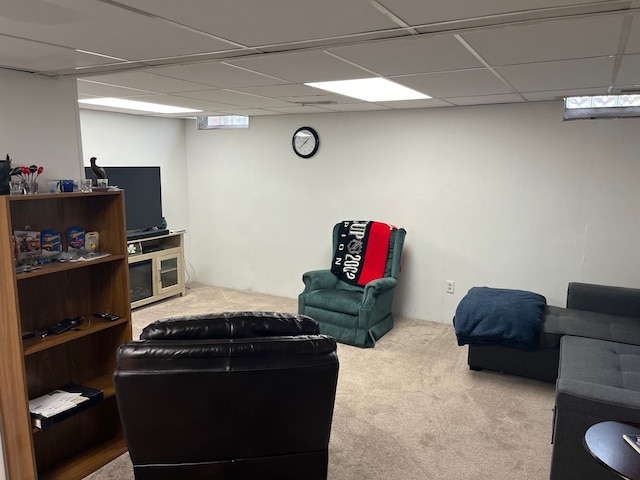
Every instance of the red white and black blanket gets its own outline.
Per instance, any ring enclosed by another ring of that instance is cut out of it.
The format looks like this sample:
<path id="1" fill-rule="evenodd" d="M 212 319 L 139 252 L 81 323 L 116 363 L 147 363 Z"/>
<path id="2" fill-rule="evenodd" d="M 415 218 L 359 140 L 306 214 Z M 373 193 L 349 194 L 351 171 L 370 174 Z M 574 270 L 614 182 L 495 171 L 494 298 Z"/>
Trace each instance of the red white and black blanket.
<path id="1" fill-rule="evenodd" d="M 347 283 L 362 286 L 372 280 L 383 277 L 387 261 L 391 234 L 395 227 L 384 223 L 372 221 L 342 221 L 338 233 L 338 241 L 331 268 L 332 273 Z"/>

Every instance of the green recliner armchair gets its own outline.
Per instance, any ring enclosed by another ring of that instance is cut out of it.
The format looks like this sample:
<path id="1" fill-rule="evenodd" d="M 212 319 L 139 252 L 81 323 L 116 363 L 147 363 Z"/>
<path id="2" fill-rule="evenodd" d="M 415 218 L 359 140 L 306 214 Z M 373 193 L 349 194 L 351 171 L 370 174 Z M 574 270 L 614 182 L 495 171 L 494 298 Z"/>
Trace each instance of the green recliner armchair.
<path id="1" fill-rule="evenodd" d="M 314 319 L 319 323 L 321 333 L 334 337 L 338 342 L 363 347 L 374 347 L 376 341 L 391 329 L 394 323 L 392 310 L 395 291 L 400 270 L 402 252 L 406 231 L 402 228 L 392 230 L 389 242 L 389 248 L 383 277 L 370 281 L 363 286 L 353 285 L 340 279 L 329 269 L 309 271 L 303 274 L 304 290 L 298 297 L 298 312 Z M 339 233 L 340 222 L 333 228 L 333 251 L 335 252 L 339 242 Z"/>

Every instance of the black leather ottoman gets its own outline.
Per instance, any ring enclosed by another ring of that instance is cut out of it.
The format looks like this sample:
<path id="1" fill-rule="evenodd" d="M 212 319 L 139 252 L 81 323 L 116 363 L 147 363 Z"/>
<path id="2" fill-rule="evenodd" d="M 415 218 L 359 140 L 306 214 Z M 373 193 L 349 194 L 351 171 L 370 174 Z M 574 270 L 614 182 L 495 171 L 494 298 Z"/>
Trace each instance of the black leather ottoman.
<path id="1" fill-rule="evenodd" d="M 567 309 L 553 306 L 546 306 L 542 318 L 542 322 L 538 348 L 534 350 L 525 350 L 499 345 L 482 345 L 470 344 L 468 351 L 468 365 L 471 370 L 481 370 L 486 369 L 525 377 L 552 383 L 555 383 L 557 377 L 560 340 L 562 336 L 561 324 L 567 315 Z"/>

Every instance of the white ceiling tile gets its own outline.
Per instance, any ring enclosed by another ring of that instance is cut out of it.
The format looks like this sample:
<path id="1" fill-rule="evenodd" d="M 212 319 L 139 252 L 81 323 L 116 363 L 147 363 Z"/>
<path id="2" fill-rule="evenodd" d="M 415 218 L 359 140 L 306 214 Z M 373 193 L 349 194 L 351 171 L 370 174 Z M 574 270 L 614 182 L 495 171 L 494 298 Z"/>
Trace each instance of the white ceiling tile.
<path id="1" fill-rule="evenodd" d="M 228 110 L 223 114 L 230 115 L 239 115 L 252 117 L 257 116 L 282 115 L 283 113 L 274 110 L 268 109 L 249 108 L 235 107 L 234 109 Z"/>
<path id="2" fill-rule="evenodd" d="M 636 53 L 640 53 L 640 15 L 635 15 L 632 21 L 631 26 L 624 53 L 631 54 Z"/>
<path id="3" fill-rule="evenodd" d="M 479 67 L 483 65 L 457 40 L 451 35 L 436 35 L 386 41 L 379 41 L 359 45 L 331 48 L 328 51 L 358 65 L 384 76 L 452 70 Z"/>
<path id="4" fill-rule="evenodd" d="M 31 39 L 72 48 L 76 48 L 129 60 L 136 60 L 226 50 L 239 48 L 231 44 L 169 23 L 94 0 L 71 0 L 64 2 L 67 6 L 33 0 L 3 0 L 3 2 L 22 2 L 21 15 L 18 19 L 3 12 L 5 7 L 0 11 L 0 32 L 7 35 L 22 37 L 27 30 Z"/>
<path id="5" fill-rule="evenodd" d="M 298 0 L 294 1 L 284 0 L 257 1 L 253 0 L 190 0 L 185 9 L 185 3 L 172 0 L 119 0 L 124 4 L 135 7 L 165 18 L 170 18 L 179 23 L 247 46 L 259 46 L 302 41 L 389 29 L 398 26 L 377 10 L 366 0 Z"/>
<path id="6" fill-rule="evenodd" d="M 234 90 L 244 93 L 275 98 L 295 103 L 318 103 L 324 102 L 347 103 L 352 103 L 356 100 L 354 98 L 328 92 L 317 88 L 296 84 L 287 84 L 274 86 L 239 88 Z"/>
<path id="7" fill-rule="evenodd" d="M 221 116 L 234 115 L 254 117 L 254 116 L 275 115 L 280 115 L 281 113 L 269 109 L 249 108 L 238 106 L 227 105 L 224 107 L 212 108 L 197 114 L 197 116 Z"/>
<path id="8" fill-rule="evenodd" d="M 536 91 L 590 88 L 608 86 L 610 81 L 614 62 L 614 58 L 598 58 L 594 59 L 583 59 L 497 67 L 496 69 L 516 90 L 532 92 Z"/>
<path id="9" fill-rule="evenodd" d="M 451 106 L 450 102 L 440 99 L 426 99 L 422 100 L 407 100 L 403 101 L 383 102 L 377 102 L 377 104 L 387 107 L 395 109 L 408 109 L 427 108 L 442 107 Z"/>
<path id="10" fill-rule="evenodd" d="M 379 0 L 377 1 L 406 22 L 415 25 L 466 19 L 534 10 L 538 9 L 555 8 L 567 6 L 576 6 L 603 3 L 592 0 L 484 0 L 452 0 L 436 2 L 429 2 L 410 0 Z"/>
<path id="11" fill-rule="evenodd" d="M 640 53 L 635 55 L 624 55 L 616 78 L 615 85 L 618 86 L 636 86 L 640 87 Z"/>
<path id="12" fill-rule="evenodd" d="M 259 56 L 237 60 L 232 60 L 227 63 L 239 66 L 253 71 L 283 79 L 288 81 L 301 83 L 336 80 L 363 78 L 372 77 L 370 73 L 321 51 L 307 51 L 283 54 L 273 54 L 265 57 Z"/>
<path id="13" fill-rule="evenodd" d="M 125 72 L 103 75 L 88 76 L 84 79 L 88 81 L 130 88 L 162 93 L 183 92 L 201 90 L 208 88 L 200 83 L 195 83 L 166 77 L 152 73 L 155 70 L 137 71 Z"/>
<path id="14" fill-rule="evenodd" d="M 479 95 L 483 96 L 508 93 L 513 93 L 513 89 L 504 83 L 486 68 L 452 72 L 434 73 L 396 77 L 392 77 L 393 81 L 417 90 L 433 97 L 459 97 Z"/>
<path id="15" fill-rule="evenodd" d="M 84 80 L 77 80 L 78 89 L 78 93 L 101 97 L 119 97 L 124 98 L 133 96 L 150 95 L 156 93 L 151 91 L 119 86 L 92 81 Z"/>
<path id="16" fill-rule="evenodd" d="M 274 85 L 285 83 L 285 81 L 265 75 L 217 62 L 206 62 L 196 64 L 155 68 L 149 71 L 155 74 L 187 81 L 204 83 L 210 86 L 214 86 L 219 88 L 242 87 Z"/>
<path id="17" fill-rule="evenodd" d="M 318 107 L 323 109 L 323 110 L 335 112 L 363 112 L 370 111 L 391 110 L 391 108 L 380 104 L 371 103 L 363 102 L 356 102 L 354 103 L 343 103 Z"/>
<path id="18" fill-rule="evenodd" d="M 520 103 L 525 101 L 522 97 L 516 94 L 505 94 L 501 95 L 493 95 L 483 96 L 481 95 L 469 97 L 463 97 L 447 98 L 446 100 L 455 105 L 474 105 L 497 104 L 516 103 Z"/>
<path id="19" fill-rule="evenodd" d="M 217 102 L 224 104 L 247 107 L 254 107 L 263 108 L 287 106 L 293 106 L 290 102 L 242 93 L 228 90 L 221 89 L 219 90 L 209 90 L 197 92 L 186 92 L 180 95 L 187 98 L 191 98 Z"/>
<path id="20" fill-rule="evenodd" d="M 294 105 L 290 106 L 276 107 L 272 107 L 268 110 L 289 114 L 311 114 L 326 113 L 327 111 L 326 109 L 315 107 L 317 106 L 303 105 Z"/>
<path id="21" fill-rule="evenodd" d="M 55 72 L 62 69 L 104 64 L 113 62 L 113 60 L 84 53 L 69 48 L 52 45 L 43 45 L 42 43 L 10 37 L 0 34 L 0 66 L 35 72 Z"/>
<path id="22" fill-rule="evenodd" d="M 538 92 L 523 92 L 522 95 L 526 100 L 535 102 L 536 101 L 543 101 L 560 100 L 567 96 L 598 95 L 606 94 L 606 88 L 602 88 L 582 89 L 562 90 Z"/>
<path id="23" fill-rule="evenodd" d="M 235 88 L 234 90 L 255 95 L 280 98 L 299 97 L 326 96 L 317 89 L 306 85 L 290 83 L 291 84 L 285 84 L 268 86 Z"/>
<path id="24" fill-rule="evenodd" d="M 623 21 L 618 15 L 602 17 L 541 22 L 530 24 L 490 29 L 461 35 L 491 66 L 507 65 L 577 58 L 587 58 L 616 54 Z"/>

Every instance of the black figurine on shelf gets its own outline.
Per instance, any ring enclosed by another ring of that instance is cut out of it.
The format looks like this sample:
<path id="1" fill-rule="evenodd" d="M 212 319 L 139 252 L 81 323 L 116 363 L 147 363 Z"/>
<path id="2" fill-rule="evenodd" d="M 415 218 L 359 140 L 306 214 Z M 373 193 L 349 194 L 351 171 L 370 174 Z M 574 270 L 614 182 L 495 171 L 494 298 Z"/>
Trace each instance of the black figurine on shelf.
<path id="1" fill-rule="evenodd" d="M 8 195 L 10 190 L 9 185 L 11 174 L 11 159 L 8 153 L 5 160 L 0 160 L 0 195 Z"/>
<path id="2" fill-rule="evenodd" d="M 106 172 L 104 168 L 99 166 L 96 164 L 97 158 L 95 157 L 91 157 L 90 159 L 91 169 L 94 174 L 96 178 L 96 182 L 94 183 L 98 184 L 97 179 L 106 179 L 108 178 Z"/>

